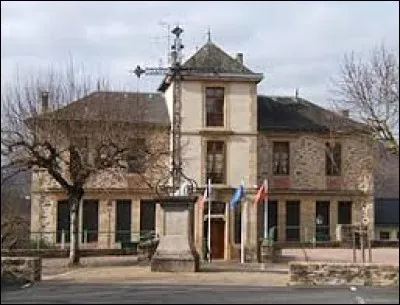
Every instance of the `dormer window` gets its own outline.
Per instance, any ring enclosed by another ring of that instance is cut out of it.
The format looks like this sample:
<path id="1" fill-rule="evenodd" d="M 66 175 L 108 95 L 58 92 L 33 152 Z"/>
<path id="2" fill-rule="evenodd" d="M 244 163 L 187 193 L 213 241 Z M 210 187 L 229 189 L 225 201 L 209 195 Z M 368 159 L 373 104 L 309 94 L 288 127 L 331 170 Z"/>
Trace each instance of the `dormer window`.
<path id="1" fill-rule="evenodd" d="M 224 87 L 207 87 L 205 91 L 206 116 L 206 127 L 220 127 L 224 126 Z"/>

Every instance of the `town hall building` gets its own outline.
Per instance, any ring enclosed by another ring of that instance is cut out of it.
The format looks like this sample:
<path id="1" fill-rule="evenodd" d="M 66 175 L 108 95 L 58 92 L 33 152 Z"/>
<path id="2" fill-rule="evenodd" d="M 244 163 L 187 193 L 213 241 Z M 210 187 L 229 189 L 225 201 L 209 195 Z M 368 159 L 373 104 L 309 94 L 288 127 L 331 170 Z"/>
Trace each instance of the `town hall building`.
<path id="1" fill-rule="evenodd" d="M 274 240 L 281 242 L 333 241 L 341 239 L 341 226 L 360 223 L 368 225 L 373 233 L 373 144 L 362 125 L 352 120 L 344 113 L 332 112 L 298 96 L 270 96 L 259 93 L 257 88 L 264 76 L 246 67 L 244 54 L 229 55 L 213 42 L 209 41 L 183 63 L 183 68 L 193 68 L 190 73 L 182 75 L 181 86 L 182 150 L 183 172 L 197 182 L 199 201 L 194 210 L 194 242 L 199 254 L 205 254 L 208 214 L 208 204 L 200 204 L 208 179 L 212 181 L 211 210 L 211 252 L 214 259 L 238 259 L 243 236 L 247 261 L 256 260 L 264 230 L 264 203 L 253 200 L 263 180 L 268 179 L 268 228 L 274 228 Z M 161 232 L 160 209 L 154 191 L 144 186 L 137 177 L 138 168 L 128 169 L 119 179 L 99 177 L 88 182 L 79 214 L 81 247 L 119 248 L 123 238 L 138 239 L 141 233 L 150 231 Z M 79 117 L 84 110 L 94 116 L 101 112 L 99 100 L 113 109 L 107 120 L 125 120 L 128 124 L 134 115 L 138 101 L 145 108 L 142 123 L 146 125 L 147 134 L 140 140 L 150 145 L 154 140 L 168 147 L 172 116 L 173 80 L 166 75 L 156 93 L 114 92 L 96 91 L 56 112 L 68 112 L 69 117 Z M 53 244 L 68 243 L 69 219 L 65 192 L 43 170 L 38 169 L 33 173 L 32 188 L 32 212 L 31 231 L 38 233 Z M 243 180 L 245 195 L 241 202 L 232 209 L 229 204 L 235 190 Z M 93 124 L 94 117 L 85 118 L 86 124 Z M 90 132 L 85 135 L 90 148 Z M 241 220 L 242 213 L 246 214 L 244 224 Z M 138 129 L 136 121 L 130 128 Z"/>

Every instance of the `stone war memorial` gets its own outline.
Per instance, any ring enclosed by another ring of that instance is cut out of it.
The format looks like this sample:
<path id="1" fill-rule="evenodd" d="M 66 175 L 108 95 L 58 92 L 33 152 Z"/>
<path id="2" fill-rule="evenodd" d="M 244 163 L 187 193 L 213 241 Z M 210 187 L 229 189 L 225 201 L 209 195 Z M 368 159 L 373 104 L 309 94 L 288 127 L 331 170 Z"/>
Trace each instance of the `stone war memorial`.
<path id="1" fill-rule="evenodd" d="M 171 141 L 172 160 L 171 169 L 166 178 L 164 183 L 160 182 L 157 186 L 158 199 L 155 200 L 159 213 L 157 213 L 159 229 L 159 243 L 151 261 L 151 270 L 155 272 L 195 272 L 199 271 L 199 265 L 200 257 L 195 248 L 194 241 L 194 205 L 197 200 L 197 196 L 190 195 L 196 190 L 197 182 L 189 178 L 182 172 L 181 143 L 181 110 L 182 106 L 181 95 L 181 52 L 183 48 L 182 42 L 180 36 L 184 31 L 178 26 L 171 31 L 175 36 L 171 55 L 172 59 L 172 63 L 168 73 L 174 81 L 173 86 Z M 134 72 L 138 77 L 147 71 L 138 66 Z"/>
<path id="2" fill-rule="evenodd" d="M 159 234 L 159 244 L 152 258 L 151 265 L 151 270 L 163 272 L 167 271 L 178 272 L 195 272 L 199 271 L 199 262 L 200 258 L 195 248 L 193 240 L 193 229 L 194 207 L 197 197 L 187 196 L 172 196 L 160 198 L 157 203 L 161 210 L 161 231 Z"/>

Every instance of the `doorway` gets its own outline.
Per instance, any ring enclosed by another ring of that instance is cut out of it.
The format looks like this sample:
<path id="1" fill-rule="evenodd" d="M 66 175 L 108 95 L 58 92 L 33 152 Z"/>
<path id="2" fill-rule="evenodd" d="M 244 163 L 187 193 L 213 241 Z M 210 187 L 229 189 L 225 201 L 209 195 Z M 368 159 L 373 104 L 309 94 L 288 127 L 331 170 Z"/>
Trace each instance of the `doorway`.
<path id="1" fill-rule="evenodd" d="M 224 249 L 225 241 L 225 222 L 223 218 L 211 218 L 210 224 L 211 232 L 211 259 L 224 259 L 224 255 L 225 253 Z M 205 258 L 207 258 L 207 248 L 208 242 L 207 244 L 208 232 L 208 219 L 206 218 L 204 222 L 204 236 L 205 246 L 204 244 L 205 252 Z"/>

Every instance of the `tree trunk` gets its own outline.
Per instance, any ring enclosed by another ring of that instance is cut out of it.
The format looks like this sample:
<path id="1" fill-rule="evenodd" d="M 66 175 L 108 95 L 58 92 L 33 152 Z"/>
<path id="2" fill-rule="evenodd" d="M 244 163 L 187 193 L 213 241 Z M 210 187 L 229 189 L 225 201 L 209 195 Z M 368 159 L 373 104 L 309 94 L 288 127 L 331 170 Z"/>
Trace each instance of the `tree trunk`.
<path id="1" fill-rule="evenodd" d="M 75 266 L 79 265 L 80 258 L 79 253 L 79 208 L 81 199 L 83 195 L 83 191 L 82 194 L 78 193 L 74 193 L 70 194 L 69 198 L 70 208 L 70 243 L 69 266 Z"/>

